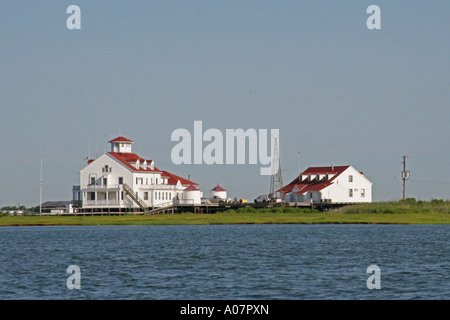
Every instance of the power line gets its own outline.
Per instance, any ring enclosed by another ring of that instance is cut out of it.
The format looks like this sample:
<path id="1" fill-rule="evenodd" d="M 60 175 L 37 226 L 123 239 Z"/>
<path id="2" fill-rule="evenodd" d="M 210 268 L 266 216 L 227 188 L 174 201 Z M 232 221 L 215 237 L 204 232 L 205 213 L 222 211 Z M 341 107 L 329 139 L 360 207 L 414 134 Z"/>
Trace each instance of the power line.
<path id="1" fill-rule="evenodd" d="M 439 181 L 423 180 L 416 180 L 412 179 L 414 180 L 410 180 L 411 182 L 416 183 L 424 183 L 441 184 L 450 184 L 450 182 L 448 181 Z"/>
<path id="2" fill-rule="evenodd" d="M 432 162 L 433 163 L 444 165 L 450 165 L 450 162 L 443 161 L 431 159 L 427 159 L 421 158 L 416 157 L 408 156 L 409 159 L 416 160 L 428 163 Z"/>

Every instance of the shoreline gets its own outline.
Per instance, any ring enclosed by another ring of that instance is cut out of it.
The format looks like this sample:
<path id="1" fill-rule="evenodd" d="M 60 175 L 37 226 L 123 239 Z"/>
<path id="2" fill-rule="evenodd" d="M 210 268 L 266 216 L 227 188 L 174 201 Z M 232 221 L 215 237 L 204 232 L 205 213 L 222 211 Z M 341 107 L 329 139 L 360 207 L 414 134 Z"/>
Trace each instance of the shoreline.
<path id="1" fill-rule="evenodd" d="M 139 215 L 129 214 L 117 216 L 0 216 L 0 227 L 15 226 L 81 226 L 130 225 L 229 225 L 256 224 L 365 224 L 372 225 L 376 224 L 391 225 L 443 225 L 450 224 L 450 215 L 446 213 L 435 213 L 431 212 L 423 213 L 342 213 L 338 212 L 318 213 L 314 212 L 308 213 L 286 213 L 280 212 L 275 213 L 265 212 L 248 213 L 224 212 L 223 213 L 205 214 L 184 213 L 159 215 Z"/>

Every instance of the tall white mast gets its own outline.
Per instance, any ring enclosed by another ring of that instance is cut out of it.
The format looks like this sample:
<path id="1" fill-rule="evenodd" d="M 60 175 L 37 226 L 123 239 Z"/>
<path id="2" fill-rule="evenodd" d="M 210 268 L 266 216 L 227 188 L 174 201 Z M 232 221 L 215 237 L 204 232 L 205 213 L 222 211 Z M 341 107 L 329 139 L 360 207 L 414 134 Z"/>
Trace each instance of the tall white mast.
<path id="1" fill-rule="evenodd" d="M 40 165 L 40 201 L 39 205 L 40 209 L 39 210 L 41 216 L 42 214 L 42 184 L 43 186 L 42 181 L 42 156 L 41 154 Z"/>

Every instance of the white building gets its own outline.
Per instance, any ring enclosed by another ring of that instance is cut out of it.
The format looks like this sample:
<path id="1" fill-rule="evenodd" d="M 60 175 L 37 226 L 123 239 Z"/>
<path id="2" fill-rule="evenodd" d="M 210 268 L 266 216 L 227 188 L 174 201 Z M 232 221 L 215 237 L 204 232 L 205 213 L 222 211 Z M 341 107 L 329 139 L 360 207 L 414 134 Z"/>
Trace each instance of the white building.
<path id="1" fill-rule="evenodd" d="M 227 199 L 227 191 L 223 188 L 217 184 L 217 186 L 210 190 L 210 199 L 216 199 L 214 198 L 221 199 Z"/>
<path id="2" fill-rule="evenodd" d="M 107 152 L 94 160 L 88 160 L 87 166 L 80 170 L 80 186 L 73 186 L 73 197 L 82 203 L 82 211 L 94 210 L 129 211 L 138 209 L 146 211 L 150 208 L 161 207 L 178 203 L 185 197 L 184 190 L 190 186 L 198 187 L 198 184 L 157 168 L 154 161 L 144 159 L 132 152 L 132 141 L 121 136 L 109 141 L 111 145 L 111 152 Z"/>
<path id="3" fill-rule="evenodd" d="M 316 203 L 321 202 L 346 203 L 357 203 L 372 202 L 372 183 L 360 172 L 351 166 L 332 166 L 328 167 L 311 167 L 297 176 L 293 181 L 279 190 L 280 196 L 288 202 L 312 202 Z"/>
<path id="4" fill-rule="evenodd" d="M 184 189 L 183 194 L 183 199 L 180 199 L 180 203 L 183 204 L 201 204 L 201 200 L 202 194 L 200 190 L 196 187 L 193 185 L 191 185 Z"/>

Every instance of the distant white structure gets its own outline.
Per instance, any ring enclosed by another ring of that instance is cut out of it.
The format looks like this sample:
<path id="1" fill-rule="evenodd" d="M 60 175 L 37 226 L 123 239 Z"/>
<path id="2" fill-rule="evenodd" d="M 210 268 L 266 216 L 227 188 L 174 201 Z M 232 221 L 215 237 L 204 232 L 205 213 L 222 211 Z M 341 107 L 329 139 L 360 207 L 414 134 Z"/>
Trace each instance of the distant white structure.
<path id="1" fill-rule="evenodd" d="M 96 210 L 128 211 L 136 209 L 148 210 L 150 208 L 161 207 L 179 203 L 185 196 L 185 189 L 190 186 L 198 187 L 198 184 L 163 170 L 158 169 L 155 165 L 154 161 L 145 159 L 132 152 L 132 141 L 124 137 L 118 137 L 109 141 L 111 145 L 111 151 L 105 153 L 96 159 L 89 159 L 87 166 L 80 170 L 80 186 L 73 186 L 73 199 L 80 202 L 83 211 Z M 197 196 L 188 193 L 188 196 L 197 200 Z"/>
<path id="2" fill-rule="evenodd" d="M 332 166 L 328 167 L 311 167 L 300 174 L 289 184 L 278 190 L 282 199 L 288 202 L 312 202 L 317 203 L 322 202 L 345 203 L 359 203 L 372 202 L 372 183 L 360 172 L 351 166 Z"/>
<path id="3" fill-rule="evenodd" d="M 227 191 L 223 188 L 217 184 L 217 186 L 210 190 L 210 197 L 211 199 L 218 198 L 223 199 L 227 199 Z"/>
<path id="4" fill-rule="evenodd" d="M 183 199 L 179 202 L 182 204 L 201 204 L 202 193 L 198 188 L 193 185 L 191 185 L 184 189 L 183 194 Z"/>

